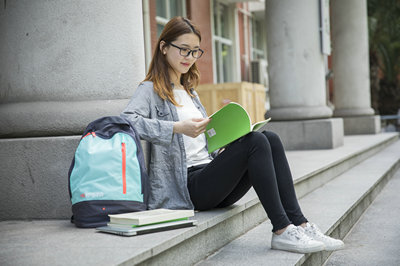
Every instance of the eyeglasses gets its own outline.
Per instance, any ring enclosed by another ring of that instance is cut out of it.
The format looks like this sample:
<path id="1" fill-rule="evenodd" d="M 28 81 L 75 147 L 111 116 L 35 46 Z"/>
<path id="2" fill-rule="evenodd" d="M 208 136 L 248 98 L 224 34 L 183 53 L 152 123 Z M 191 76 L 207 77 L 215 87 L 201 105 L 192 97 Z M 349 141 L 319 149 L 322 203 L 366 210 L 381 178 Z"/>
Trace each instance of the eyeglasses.
<path id="1" fill-rule="evenodd" d="M 184 57 L 188 57 L 191 53 L 194 58 L 198 59 L 203 55 L 204 51 L 201 49 L 196 49 L 192 50 L 188 48 L 183 48 L 173 44 L 174 43 L 168 43 L 172 46 L 180 50 L 180 55 Z"/>

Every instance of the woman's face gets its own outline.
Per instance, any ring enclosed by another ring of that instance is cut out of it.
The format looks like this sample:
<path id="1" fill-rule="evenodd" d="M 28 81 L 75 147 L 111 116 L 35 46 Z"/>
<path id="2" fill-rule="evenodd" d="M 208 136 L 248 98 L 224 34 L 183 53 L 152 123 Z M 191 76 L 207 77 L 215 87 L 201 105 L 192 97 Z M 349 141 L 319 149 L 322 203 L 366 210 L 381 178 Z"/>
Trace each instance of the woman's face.
<path id="1" fill-rule="evenodd" d="M 199 39 L 197 35 L 193 33 L 187 33 L 189 34 L 184 34 L 180 36 L 174 41 L 170 43 L 167 47 L 163 48 L 163 52 L 166 58 L 172 69 L 178 78 L 182 74 L 187 73 L 191 66 L 195 63 L 197 59 L 193 57 L 193 54 L 191 53 L 187 56 L 182 56 L 187 54 L 191 50 L 196 50 L 200 48 L 200 43 Z"/>

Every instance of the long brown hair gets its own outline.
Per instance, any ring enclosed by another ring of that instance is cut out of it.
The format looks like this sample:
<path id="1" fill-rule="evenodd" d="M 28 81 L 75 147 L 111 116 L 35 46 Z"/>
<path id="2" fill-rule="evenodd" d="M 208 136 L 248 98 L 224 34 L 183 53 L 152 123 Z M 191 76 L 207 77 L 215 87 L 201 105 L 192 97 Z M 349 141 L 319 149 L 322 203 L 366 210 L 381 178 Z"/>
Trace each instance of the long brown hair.
<path id="1" fill-rule="evenodd" d="M 164 41 L 166 46 L 177 39 L 181 35 L 189 33 L 195 33 L 201 42 L 201 36 L 200 32 L 194 24 L 189 20 L 179 16 L 171 19 L 165 26 L 159 38 L 155 47 L 154 52 L 145 81 L 152 81 L 155 92 L 156 91 L 160 98 L 171 101 L 176 107 L 178 104 L 175 100 L 169 74 L 169 68 L 171 67 L 160 49 L 160 45 L 161 41 Z M 200 74 L 195 62 L 188 71 L 188 72 L 181 75 L 181 83 L 190 96 L 194 97 L 190 90 L 192 88 L 198 86 Z"/>

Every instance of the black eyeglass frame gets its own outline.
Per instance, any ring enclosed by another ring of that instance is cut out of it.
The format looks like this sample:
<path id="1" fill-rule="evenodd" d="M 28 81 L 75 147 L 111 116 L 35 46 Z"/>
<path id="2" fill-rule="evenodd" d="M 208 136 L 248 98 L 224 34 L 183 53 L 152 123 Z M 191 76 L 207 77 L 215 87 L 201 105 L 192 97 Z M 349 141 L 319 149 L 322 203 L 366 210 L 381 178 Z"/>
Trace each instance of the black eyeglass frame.
<path id="1" fill-rule="evenodd" d="M 204 51 L 201 49 L 200 48 L 192 50 L 192 49 L 187 48 L 183 48 L 176 45 L 172 43 L 168 43 L 172 46 L 180 50 L 179 52 L 181 56 L 186 57 L 188 57 L 191 53 L 193 58 L 198 59 L 203 55 Z M 197 57 L 194 56 L 194 52 L 196 52 L 196 51 L 200 52 L 200 55 Z M 186 53 L 188 54 L 181 54 L 184 52 L 181 50 L 190 50 Z"/>

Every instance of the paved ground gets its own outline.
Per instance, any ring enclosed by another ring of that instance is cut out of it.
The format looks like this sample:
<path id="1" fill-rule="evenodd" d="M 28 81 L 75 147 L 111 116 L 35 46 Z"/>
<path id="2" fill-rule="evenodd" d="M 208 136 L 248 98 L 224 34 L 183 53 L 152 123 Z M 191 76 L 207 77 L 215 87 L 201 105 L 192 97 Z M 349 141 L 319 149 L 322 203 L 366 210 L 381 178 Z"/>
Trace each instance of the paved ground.
<path id="1" fill-rule="evenodd" d="M 351 231 L 345 239 L 346 247 L 344 250 L 334 252 L 324 266 L 349 265 L 358 265 L 362 266 L 375 265 L 395 266 L 400 265 L 400 228 L 399 224 L 400 216 L 400 171 L 398 171 L 384 188 Z"/>

